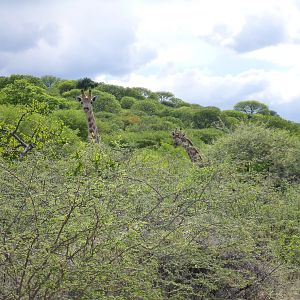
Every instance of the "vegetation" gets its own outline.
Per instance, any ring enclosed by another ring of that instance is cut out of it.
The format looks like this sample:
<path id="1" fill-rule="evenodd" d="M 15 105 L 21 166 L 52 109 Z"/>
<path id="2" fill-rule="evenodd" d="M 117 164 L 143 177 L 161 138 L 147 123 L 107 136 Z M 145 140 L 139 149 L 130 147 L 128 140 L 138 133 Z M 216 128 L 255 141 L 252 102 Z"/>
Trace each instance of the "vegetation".
<path id="1" fill-rule="evenodd" d="M 269 110 L 268 106 L 258 101 L 253 100 L 250 100 L 246 101 L 242 101 L 238 103 L 234 106 L 234 109 L 238 111 L 244 112 L 250 115 L 259 113 L 260 114 L 270 114 L 270 110 Z"/>
<path id="2" fill-rule="evenodd" d="M 241 109 L 240 101 L 233 110 L 223 111 L 215 107 L 204 107 L 187 103 L 168 92 L 153 92 L 144 88 L 128 88 L 95 82 L 90 79 L 66 80 L 49 75 L 39 78 L 28 75 L 13 75 L 0 79 L 0 299 L 275 299 L 297 299 L 300 292 L 300 208 L 299 204 L 300 182 L 300 125 L 283 119 L 274 112 L 266 110 L 265 104 L 255 101 L 258 108 L 250 110 Z M 94 103 L 94 113 L 102 140 L 101 144 L 88 144 L 85 116 L 75 96 L 80 93 L 80 88 L 93 88 L 93 94 L 99 97 Z M 172 146 L 171 130 L 182 128 L 203 154 L 204 164 L 201 168 L 191 163 L 183 148 Z"/>

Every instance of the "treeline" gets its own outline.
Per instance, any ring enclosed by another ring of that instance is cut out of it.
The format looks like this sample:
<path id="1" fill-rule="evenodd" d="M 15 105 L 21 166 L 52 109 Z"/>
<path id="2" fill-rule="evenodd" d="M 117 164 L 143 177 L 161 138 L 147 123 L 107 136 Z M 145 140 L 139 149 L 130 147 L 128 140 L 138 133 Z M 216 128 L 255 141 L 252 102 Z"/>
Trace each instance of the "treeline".
<path id="1" fill-rule="evenodd" d="M 63 80 L 53 76 L 44 76 L 40 78 L 28 75 L 12 75 L 8 77 L 0 77 L 0 102 L 2 114 L 0 121 L 4 122 L 6 127 L 14 126 L 15 122 L 26 110 L 26 116 L 22 122 L 30 123 L 29 127 L 36 127 L 36 134 L 21 124 L 18 129 L 20 133 L 28 143 L 32 140 L 31 136 L 37 136 L 43 126 L 42 121 L 36 120 L 33 125 L 33 119 L 38 118 L 43 119 L 47 115 L 46 120 L 52 124 L 43 129 L 43 134 L 47 136 L 47 130 L 60 124 L 62 130 L 71 134 L 69 129 L 73 130 L 82 141 L 87 141 L 86 120 L 79 104 L 74 100 L 80 93 L 80 89 L 92 89 L 93 94 L 98 96 L 98 100 L 94 104 L 93 109 L 104 142 L 111 145 L 116 144 L 129 148 L 138 148 L 150 146 L 158 146 L 164 143 L 171 143 L 169 132 L 176 128 L 183 128 L 188 131 L 196 145 L 209 144 L 229 130 L 233 129 L 240 124 L 245 123 L 265 124 L 267 128 L 278 128 L 286 130 L 293 134 L 300 136 L 300 125 L 283 119 L 274 111 L 270 111 L 267 105 L 254 100 L 248 101 L 242 101 L 236 104 L 232 110 L 221 110 L 216 107 L 203 107 L 197 104 L 190 104 L 175 97 L 171 92 L 153 92 L 144 88 L 131 88 L 102 83 L 97 83 L 88 78 L 76 80 Z M 40 108 L 29 108 L 33 103 Z M 69 139 L 77 139 L 70 136 Z M 35 139 L 33 143 L 39 143 Z"/>
<path id="2" fill-rule="evenodd" d="M 299 204 L 300 182 L 300 125 L 279 117 L 264 104 L 254 100 L 238 102 L 232 111 L 186 103 L 169 92 L 153 92 L 143 88 L 130 88 L 94 82 L 88 78 L 77 80 L 63 80 L 53 76 L 36 77 L 28 75 L 13 75 L 0 78 L 0 299 L 247 299 L 296 299 L 300 293 L 300 213 Z M 82 89 L 92 89 L 92 94 L 100 96 L 94 103 L 94 113 L 103 140 L 100 144 L 88 144 L 85 115 L 75 98 Z M 201 152 L 203 163 L 200 167 L 192 163 L 182 148 L 173 146 L 171 131 L 181 127 Z"/>

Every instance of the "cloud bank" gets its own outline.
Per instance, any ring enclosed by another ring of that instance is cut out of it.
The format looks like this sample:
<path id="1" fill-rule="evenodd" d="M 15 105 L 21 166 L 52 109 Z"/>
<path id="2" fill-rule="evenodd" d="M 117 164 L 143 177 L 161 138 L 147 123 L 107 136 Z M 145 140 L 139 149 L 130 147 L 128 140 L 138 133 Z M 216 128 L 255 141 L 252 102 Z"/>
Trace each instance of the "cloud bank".
<path id="1" fill-rule="evenodd" d="M 150 47 L 141 45 L 137 41 L 135 31 L 136 20 L 123 1 L 87 1 L 80 0 L 75 2 L 63 1 L 42 2 L 37 6 L 33 1 L 25 3 L 14 1 L 10 7 L 6 4 L 7 15 L 13 14 L 15 10 L 19 11 L 15 19 L 8 18 L 0 23 L 0 55 L 6 57 L 5 62 L 1 64 L 2 73 L 32 73 L 37 74 L 52 73 L 59 76 L 70 78 L 78 78 L 86 75 L 92 77 L 99 73 L 115 75 L 121 75 L 135 70 L 155 57 L 156 51 Z M 19 13 L 24 10 L 24 14 Z"/>
<path id="2" fill-rule="evenodd" d="M 132 86 L 142 86 L 150 89 L 170 91 L 186 101 L 207 105 L 214 105 L 225 109 L 232 108 L 235 103 L 242 100 L 253 99 L 264 102 L 283 116 L 300 122 L 300 115 L 293 113 L 299 108 L 300 94 L 299 90 L 300 68 L 299 54 L 300 48 L 300 7 L 298 2 L 293 0 L 244 0 L 211 1 L 197 0 L 173 0 L 157 1 L 135 0 L 79 0 L 27 1 L 13 0 L 0 3 L 0 75 L 9 75 L 15 73 L 32 74 L 38 76 L 49 74 L 65 78 L 76 78 L 88 77 L 101 81 Z"/>

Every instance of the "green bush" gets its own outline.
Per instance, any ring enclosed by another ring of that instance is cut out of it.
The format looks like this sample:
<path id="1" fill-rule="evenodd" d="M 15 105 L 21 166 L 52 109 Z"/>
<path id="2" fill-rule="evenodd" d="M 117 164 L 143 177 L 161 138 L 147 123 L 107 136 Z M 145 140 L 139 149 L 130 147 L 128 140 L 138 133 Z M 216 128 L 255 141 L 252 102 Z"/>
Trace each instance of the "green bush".
<path id="1" fill-rule="evenodd" d="M 134 111 L 140 111 L 145 113 L 149 115 L 154 115 L 158 113 L 159 109 L 159 104 L 153 100 L 141 100 L 143 101 L 139 101 L 133 104 L 132 109 Z"/>
<path id="2" fill-rule="evenodd" d="M 235 130 L 232 134 L 226 135 L 217 141 L 214 147 L 214 157 L 221 161 L 227 158 L 229 158 L 236 164 L 247 170 L 262 172 L 270 172 L 272 175 L 281 179 L 291 179 L 299 181 L 300 179 L 300 139 L 290 135 L 287 131 L 275 129 L 267 128 L 265 126 L 252 124 L 253 125 L 242 125 Z"/>
<path id="3" fill-rule="evenodd" d="M 205 128 L 217 126 L 216 125 L 219 121 L 220 123 L 221 115 L 221 111 L 218 109 L 213 107 L 211 108 L 204 108 L 194 113 L 193 118 L 193 122 L 194 128 Z"/>
<path id="4" fill-rule="evenodd" d="M 30 146 L 28 153 L 31 157 L 37 151 L 43 151 L 46 149 L 52 149 L 52 153 L 49 152 L 49 155 L 58 155 L 63 151 L 65 155 L 72 153 L 79 144 L 79 140 L 76 134 L 76 132 L 65 126 L 62 122 L 52 115 L 46 114 L 42 114 L 43 110 L 38 111 L 38 106 L 25 108 L 16 106 L 0 106 L 0 133 L 0 153 L 3 157 L 12 158 L 14 159 L 24 155 L 27 155 L 26 148 Z"/>
<path id="5" fill-rule="evenodd" d="M 132 97 L 125 96 L 121 99 L 120 103 L 122 108 L 125 109 L 129 109 L 133 106 L 132 105 L 136 103 L 137 101 L 136 99 Z"/>
<path id="6" fill-rule="evenodd" d="M 219 139 L 220 137 L 224 135 L 224 131 L 223 133 L 221 130 L 214 128 L 203 128 L 205 129 L 189 130 L 189 135 L 191 135 L 191 138 L 192 140 L 197 139 L 207 144 L 211 144 L 215 141 Z"/>
<path id="7" fill-rule="evenodd" d="M 65 125 L 74 130 L 78 131 L 79 135 L 83 140 L 87 140 L 87 124 L 86 117 L 83 111 L 81 110 L 74 110 L 68 109 L 70 110 L 60 110 L 53 112 L 53 116 L 61 120 Z"/>
<path id="8" fill-rule="evenodd" d="M 0 298 L 38 298 L 61 299 L 65 298 L 92 299 L 235 299 L 283 298 L 293 282 L 290 271 L 296 272 L 297 254 L 298 232 L 287 233 L 288 228 L 296 228 L 299 215 L 297 211 L 299 189 L 278 191 L 259 174 L 244 177 L 231 165 L 224 164 L 200 169 L 192 166 L 190 162 L 168 154 L 167 148 L 160 152 L 153 149 L 142 149 L 131 154 L 129 159 L 123 156 L 97 145 L 89 145 L 65 160 L 49 160 L 48 156 L 37 155 L 31 159 L 10 164 L 0 159 L 1 173 L 0 218 L 2 222 L 0 234 L 0 286 Z"/>
<path id="9" fill-rule="evenodd" d="M 0 89 L 4 88 L 5 86 L 9 84 L 13 84 L 18 80 L 25 80 L 30 84 L 40 88 L 45 89 L 46 87 L 46 86 L 43 81 L 43 80 L 37 77 L 30 75 L 12 74 L 14 75 L 12 75 L 8 77 L 0 77 Z"/>
<path id="10" fill-rule="evenodd" d="M 97 97 L 93 104 L 93 108 L 95 112 L 102 112 L 117 113 L 121 111 L 121 106 L 118 100 L 111 94 L 104 92 L 100 92 L 96 90 L 93 90 L 93 95 L 96 95 Z"/>
<path id="11" fill-rule="evenodd" d="M 146 147 L 151 146 L 159 147 L 162 143 L 171 143 L 171 136 L 169 132 L 161 131 L 155 131 L 131 132 L 125 131 L 127 132 L 119 132 L 112 135 L 103 135 L 103 141 L 108 144 L 113 145 L 118 145 L 122 148 L 142 148 Z"/>
<path id="12" fill-rule="evenodd" d="M 145 116 L 140 118 L 140 122 L 137 122 L 126 129 L 130 130 L 128 131 L 151 131 L 149 130 L 158 131 L 170 131 L 178 126 L 178 121 L 177 124 L 176 124 L 164 118 L 160 118 L 156 116 Z"/>
<path id="13" fill-rule="evenodd" d="M 30 105 L 33 101 L 44 102 L 48 104 L 51 109 L 57 108 L 61 102 L 60 98 L 48 95 L 43 88 L 34 85 L 30 83 L 25 79 L 19 79 L 21 80 L 16 80 L 12 83 L 7 85 L 2 89 L 0 91 L 0 104 L 5 104 L 16 105 L 20 104 L 25 105 Z"/>
<path id="14" fill-rule="evenodd" d="M 185 126 L 190 127 L 192 126 L 193 120 L 194 115 L 196 111 L 192 108 L 191 107 L 187 107 L 183 106 L 183 107 L 178 108 L 171 111 L 171 115 L 179 119 L 183 122 Z"/>
<path id="15" fill-rule="evenodd" d="M 55 85 L 58 89 L 61 95 L 64 93 L 76 88 L 77 84 L 77 81 L 75 80 L 59 80 Z"/>
<path id="16" fill-rule="evenodd" d="M 92 91 L 98 98 L 94 103 L 94 114 L 101 137 L 101 144 L 81 142 L 87 140 L 86 117 L 78 102 L 71 98 L 79 91 L 72 89 L 73 82 L 64 82 L 50 76 L 43 79 L 49 89 L 41 87 L 35 77 L 22 76 L 0 77 L 0 160 L 0 299 L 177 299 L 298 299 L 299 292 L 300 264 L 299 198 L 300 190 L 300 144 L 299 125 L 270 114 L 248 114 L 237 111 L 221 111 L 213 107 L 201 108 L 198 104 L 175 108 L 183 104 L 180 99 L 170 98 L 168 93 L 155 94 L 145 88 L 126 88 L 102 83 Z M 203 154 L 206 162 L 199 167 L 191 162 L 183 146 L 174 148 L 171 131 L 184 126 L 188 137 Z M 137 98 L 129 109 L 120 107 L 131 97 Z M 61 98 L 58 88 L 61 81 L 65 84 L 65 98 Z M 176 104 L 173 108 L 157 102 L 160 95 L 161 100 Z M 91 84 L 88 78 L 80 83 Z"/>
<path id="17" fill-rule="evenodd" d="M 62 95 L 64 98 L 71 98 L 75 100 L 77 96 L 80 96 L 81 92 L 81 90 L 79 89 L 72 89 L 66 92 L 63 92 Z"/>

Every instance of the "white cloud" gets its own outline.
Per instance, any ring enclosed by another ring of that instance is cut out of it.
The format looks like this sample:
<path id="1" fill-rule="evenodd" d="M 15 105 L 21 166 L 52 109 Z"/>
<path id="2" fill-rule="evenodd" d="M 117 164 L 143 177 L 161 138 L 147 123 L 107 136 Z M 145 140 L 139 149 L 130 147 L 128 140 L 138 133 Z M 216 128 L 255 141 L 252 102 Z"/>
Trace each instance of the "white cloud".
<path id="1" fill-rule="evenodd" d="M 192 103 L 197 103 L 206 106 L 216 106 L 225 109 L 232 109 L 237 102 L 244 100 L 257 100 L 265 103 L 269 105 L 270 109 L 274 110 L 284 117 L 289 117 L 294 120 L 298 120 L 298 114 L 288 107 L 300 107 L 299 73 L 275 71 L 254 70 L 254 69 L 234 75 L 220 76 L 209 75 L 204 73 L 197 69 L 192 69 L 181 72 L 175 72 L 171 68 L 169 71 L 161 72 L 157 76 L 151 75 L 146 76 L 141 74 L 135 73 L 120 79 L 113 79 L 106 77 L 96 78 L 100 81 L 105 81 L 113 84 L 131 86 L 139 86 L 148 88 L 155 91 L 163 90 L 173 92 L 176 96 Z"/>
<path id="2" fill-rule="evenodd" d="M 276 45 L 286 42 L 288 39 L 287 31 L 285 27 L 284 21 L 278 16 L 268 15 L 269 14 L 261 16 L 247 16 L 245 19 L 245 23 L 240 32 L 238 32 L 235 36 L 229 37 L 226 41 L 226 36 L 229 36 L 228 31 L 226 31 L 226 27 L 221 27 L 222 31 L 218 33 L 220 37 L 225 30 L 225 39 L 220 43 L 231 48 L 238 52 L 243 53 L 250 52 L 257 49 L 261 49 L 269 46 Z"/>
<path id="3" fill-rule="evenodd" d="M 3 22 L 0 38 L 3 42 L 0 47 L 0 55 L 7 55 L 7 60 L 2 65 L 2 73 L 31 73 L 39 75 L 45 73 L 52 73 L 58 76 L 73 78 L 88 76 L 94 76 L 98 73 L 111 74 L 122 74 L 130 72 L 151 60 L 157 54 L 151 46 L 145 46 L 138 42 L 135 31 L 136 19 L 124 1 L 118 0 L 108 1 L 85 0 L 41 2 L 37 5 L 33 2 L 19 3 L 13 2 L 12 6 L 4 5 L 8 16 L 16 10 L 15 19 L 6 18 Z"/>
<path id="4" fill-rule="evenodd" d="M 245 53 L 244 57 L 260 59 L 260 60 L 269 62 L 287 68 L 294 68 L 296 67 L 300 69 L 299 53 L 300 49 L 300 44 L 288 43 L 276 46 L 273 46 L 257 50 L 250 53 Z"/>
<path id="5" fill-rule="evenodd" d="M 123 0 L 29 1 L 14 0 L 0 3 L 2 15 L 0 26 L 0 73 L 6 75 L 13 73 L 30 73 L 36 75 L 52 74 L 60 77 L 71 78 L 89 77 L 124 85 L 141 86 L 154 90 L 167 90 L 187 101 L 197 102 L 204 105 L 214 105 L 224 108 L 230 108 L 238 101 L 246 99 L 257 99 L 270 105 L 273 110 L 280 109 L 286 117 L 297 118 L 287 106 L 297 108 L 300 97 L 298 86 L 300 71 L 299 53 L 300 49 L 300 4 L 294 0 L 229 0 L 225 1 L 215 0 Z"/>

